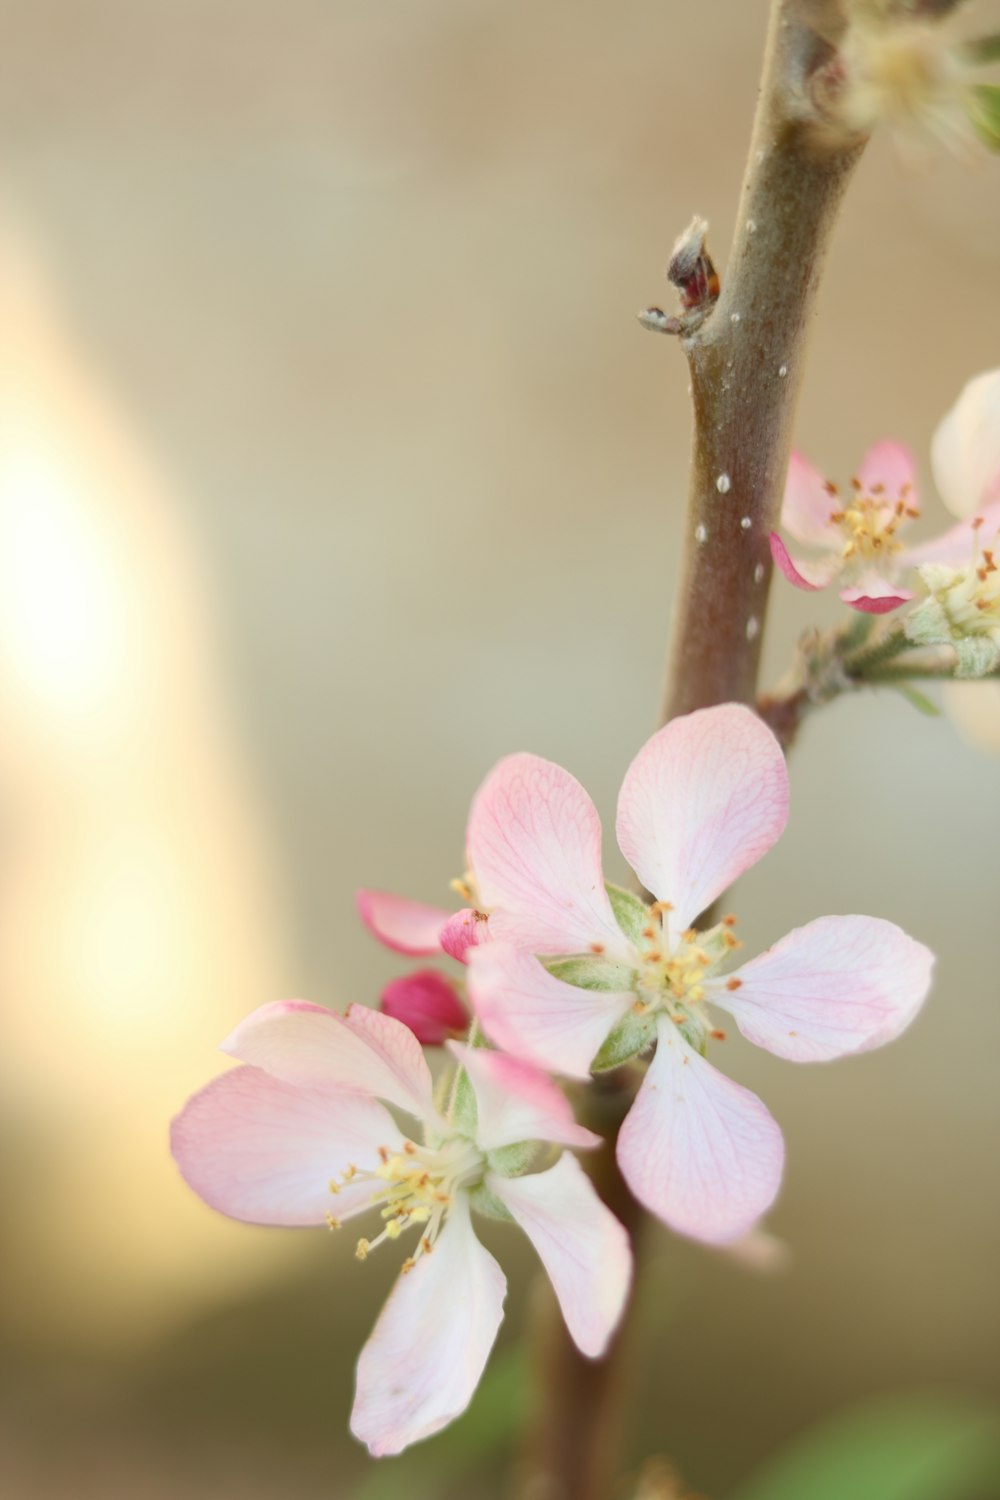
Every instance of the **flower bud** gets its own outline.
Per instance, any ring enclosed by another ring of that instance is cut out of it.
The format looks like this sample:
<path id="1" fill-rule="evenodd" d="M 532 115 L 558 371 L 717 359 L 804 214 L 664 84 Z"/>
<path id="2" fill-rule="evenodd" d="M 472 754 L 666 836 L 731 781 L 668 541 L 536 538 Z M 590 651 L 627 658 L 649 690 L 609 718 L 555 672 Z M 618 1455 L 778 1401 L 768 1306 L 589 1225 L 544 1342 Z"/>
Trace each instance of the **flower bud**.
<path id="1" fill-rule="evenodd" d="M 417 971 L 389 982 L 382 991 L 380 1002 L 382 1011 L 407 1026 L 424 1046 L 441 1046 L 449 1036 L 464 1036 L 469 1024 L 467 1013 L 454 985 L 444 976 L 432 969 Z"/>

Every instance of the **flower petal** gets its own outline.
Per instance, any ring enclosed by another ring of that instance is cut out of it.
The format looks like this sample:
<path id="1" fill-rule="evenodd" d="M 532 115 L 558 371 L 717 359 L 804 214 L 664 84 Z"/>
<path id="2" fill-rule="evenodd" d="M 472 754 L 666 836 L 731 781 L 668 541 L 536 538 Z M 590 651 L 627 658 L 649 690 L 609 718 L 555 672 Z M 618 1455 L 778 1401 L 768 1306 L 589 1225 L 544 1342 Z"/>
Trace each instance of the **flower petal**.
<path id="1" fill-rule="evenodd" d="M 672 721 L 646 742 L 627 772 L 619 795 L 617 829 L 620 848 L 645 886 L 660 899 L 672 904 L 671 929 L 674 935 L 688 927 L 696 916 L 774 845 L 787 823 L 789 792 L 785 761 L 775 736 L 750 709 L 734 703 L 698 711 Z"/>
<path id="2" fill-rule="evenodd" d="M 236 1219 L 259 1224 L 292 1226 L 323 1224 L 331 1212 L 343 1220 L 371 1207 L 371 1183 L 345 1184 L 334 1197 L 328 1185 L 351 1165 L 377 1165 L 378 1145 L 398 1140 L 399 1129 L 383 1106 L 362 1095 L 305 1088 L 279 1080 L 256 1068 L 242 1067 L 224 1074 L 194 1096 L 171 1126 L 171 1150 L 184 1179 L 209 1206 Z"/>
<path id="3" fill-rule="evenodd" d="M 505 1205 L 532 1242 L 550 1278 L 570 1334 L 581 1351 L 592 1358 L 603 1354 L 622 1314 L 632 1278 L 632 1255 L 627 1231 L 603 1203 L 577 1160 L 566 1152 L 552 1168 L 539 1174 L 510 1178 L 489 1174 L 486 1185 Z"/>
<path id="4" fill-rule="evenodd" d="M 881 440 L 872 445 L 866 453 L 858 470 L 857 477 L 862 489 L 866 494 L 885 498 L 886 503 L 893 503 L 902 498 L 915 505 L 917 499 L 916 486 L 916 469 L 912 454 L 904 445 L 892 440 Z"/>
<path id="5" fill-rule="evenodd" d="M 840 559 L 834 554 L 817 561 L 792 558 L 779 534 L 772 531 L 769 537 L 770 548 L 774 562 L 786 579 L 795 586 L 808 591 L 817 591 L 827 586 L 840 568 Z"/>
<path id="6" fill-rule="evenodd" d="M 222 1045 L 222 1051 L 299 1087 L 336 1088 L 380 1098 L 424 1120 L 434 1115 L 431 1075 L 418 1040 L 406 1026 L 393 1018 L 361 1006 L 352 1006 L 345 1016 L 305 1002 L 293 1001 L 265 1004 L 245 1019 Z"/>
<path id="7" fill-rule="evenodd" d="M 839 527 L 829 519 L 838 508 L 838 500 L 831 493 L 823 476 L 799 453 L 793 452 L 790 459 L 781 512 L 781 524 L 796 540 L 808 544 L 839 548 L 841 539 Z"/>
<path id="8" fill-rule="evenodd" d="M 431 1254 L 422 1254 L 413 1269 L 398 1280 L 359 1359 L 351 1429 L 375 1457 L 394 1454 L 442 1429 L 465 1410 L 479 1381 L 501 1322 L 506 1282 L 499 1265 L 474 1235 L 465 1194 L 458 1195 Z"/>
<path id="9" fill-rule="evenodd" d="M 706 981 L 705 988 L 713 1003 L 731 1012 L 746 1039 L 784 1058 L 799 1062 L 827 1060 L 880 1045 L 900 1034 L 916 1015 L 929 989 L 934 955 L 891 922 L 866 916 L 832 916 L 819 919 L 793 931 L 759 957 L 739 968 L 729 979 Z"/>
<path id="10" fill-rule="evenodd" d="M 489 912 L 492 935 L 539 954 L 581 953 L 593 947 L 624 955 L 628 944 L 616 922 L 604 886 L 601 862 L 601 824 L 591 799 L 577 780 L 560 766 L 530 754 L 515 754 L 501 761 L 490 773 L 473 800 L 467 832 L 467 855 L 482 903 Z"/>
<path id="11" fill-rule="evenodd" d="M 541 1141 L 583 1148 L 601 1145 L 600 1137 L 576 1123 L 570 1104 L 559 1088 L 542 1072 L 530 1064 L 504 1053 L 471 1047 L 451 1040 L 447 1046 L 468 1074 L 478 1105 L 476 1143 L 486 1152 L 522 1142 Z"/>
<path id="12" fill-rule="evenodd" d="M 784 1154 L 781 1132 L 760 1099 L 720 1073 L 692 1049 L 675 1026 L 664 1017 L 658 1023 L 659 1042 L 650 1068 L 618 1136 L 617 1159 L 630 1189 L 644 1206 L 678 1232 L 712 1243 L 723 1243 L 743 1236 L 770 1207 L 780 1186 Z"/>
<path id="13" fill-rule="evenodd" d="M 839 590 L 839 597 L 853 608 L 865 613 L 880 614 L 890 612 L 913 598 L 913 592 L 901 587 L 893 580 L 868 572 L 853 585 Z"/>
<path id="14" fill-rule="evenodd" d="M 402 898 L 391 893 L 372 889 L 360 889 L 356 895 L 357 908 L 362 920 L 372 933 L 384 946 L 409 956 L 432 956 L 440 951 L 440 930 L 452 914 L 449 910 L 434 907 Z"/>
<path id="15" fill-rule="evenodd" d="M 486 914 L 471 908 L 465 908 L 453 914 L 441 929 L 440 942 L 442 949 L 451 957 L 462 963 L 466 962 L 466 952 L 468 948 L 491 940 L 493 935 L 490 930 L 489 918 Z"/>
<path id="16" fill-rule="evenodd" d="M 497 1046 L 544 1069 L 586 1079 L 592 1061 L 603 1042 L 636 1001 L 633 993 L 586 990 L 553 977 L 536 958 L 506 944 L 494 943 L 469 950 L 468 995 L 487 1035 Z"/>
<path id="17" fill-rule="evenodd" d="M 389 982 L 382 991 L 380 1002 L 383 1013 L 399 1021 L 410 1029 L 422 1046 L 441 1046 L 449 1035 L 463 1034 L 467 1030 L 469 1018 L 453 983 L 435 970 L 419 970 Z"/>
<path id="18" fill-rule="evenodd" d="M 941 421 L 932 439 L 931 462 L 937 488 L 949 509 L 958 516 L 970 515 L 1000 496 L 1000 368 L 978 375 L 966 384 L 954 405 Z"/>
<path id="19" fill-rule="evenodd" d="M 1000 532 L 1000 497 L 991 504 L 985 506 L 975 515 L 965 519 L 930 541 L 907 550 L 901 558 L 901 566 L 918 566 L 931 563 L 939 563 L 957 568 L 969 566 L 981 546 L 990 547 Z"/>

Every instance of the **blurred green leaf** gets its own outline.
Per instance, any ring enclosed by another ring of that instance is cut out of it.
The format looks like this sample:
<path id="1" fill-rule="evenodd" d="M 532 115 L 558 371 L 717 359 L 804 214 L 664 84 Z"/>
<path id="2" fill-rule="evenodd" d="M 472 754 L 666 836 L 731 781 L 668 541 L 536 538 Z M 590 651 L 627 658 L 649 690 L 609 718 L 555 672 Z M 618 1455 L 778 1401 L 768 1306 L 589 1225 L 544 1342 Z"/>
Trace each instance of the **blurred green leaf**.
<path id="1" fill-rule="evenodd" d="M 835 1418 L 805 1435 L 732 1496 L 729 1500 L 984 1500 L 1000 1492 L 1000 1413 L 982 1403 L 958 1398 L 909 1396 L 883 1399 Z"/>
<path id="2" fill-rule="evenodd" d="M 518 1345 L 493 1362 L 467 1412 L 443 1433 L 393 1459 L 380 1459 L 374 1471 L 355 1492 L 355 1500 L 440 1500 L 463 1475 L 483 1466 L 486 1461 L 506 1449 L 521 1427 L 528 1408 L 529 1375 L 524 1345 Z"/>
<path id="3" fill-rule="evenodd" d="M 983 142 L 993 151 L 1000 151 L 1000 86 L 995 85 L 979 84 L 970 89 L 969 115 L 973 125 Z"/>
<path id="4" fill-rule="evenodd" d="M 1000 61 L 1000 33 L 975 39 L 965 43 L 958 49 L 963 61 L 972 64 L 980 64 L 984 65 Z"/>
<path id="5" fill-rule="evenodd" d="M 918 711 L 928 717 L 941 717 L 941 711 L 932 701 L 929 697 L 910 684 L 899 685 L 898 692 Z"/>

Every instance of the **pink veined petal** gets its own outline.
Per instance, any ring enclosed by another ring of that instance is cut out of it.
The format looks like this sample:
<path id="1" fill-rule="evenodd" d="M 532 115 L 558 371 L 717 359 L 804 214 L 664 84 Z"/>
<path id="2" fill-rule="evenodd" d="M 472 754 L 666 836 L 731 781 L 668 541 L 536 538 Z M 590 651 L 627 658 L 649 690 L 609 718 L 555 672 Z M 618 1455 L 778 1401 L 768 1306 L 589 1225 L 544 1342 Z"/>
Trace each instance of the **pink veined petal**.
<path id="1" fill-rule="evenodd" d="M 858 471 L 857 476 L 865 493 L 880 498 L 884 496 L 887 503 L 894 503 L 901 498 L 906 499 L 911 504 L 915 504 L 917 499 L 916 484 L 916 470 L 912 454 L 905 446 L 893 440 L 884 439 L 877 442 L 870 447 L 864 457 Z"/>
<path id="2" fill-rule="evenodd" d="M 469 1018 L 454 985 L 443 975 L 433 970 L 419 970 L 389 982 L 383 989 L 380 999 L 381 1011 L 409 1028 L 422 1046 L 441 1046 L 449 1036 L 463 1034 L 468 1028 Z"/>
<path id="3" fill-rule="evenodd" d="M 285 1081 L 303 1087 L 336 1088 L 380 1098 L 424 1120 L 435 1116 L 431 1075 L 418 1040 L 406 1026 L 391 1017 L 361 1006 L 352 1006 L 344 1016 L 307 1002 L 291 1001 L 265 1004 L 242 1021 L 222 1045 L 222 1050 Z"/>
<path id="4" fill-rule="evenodd" d="M 750 709 L 734 703 L 698 711 L 672 721 L 646 742 L 627 772 L 619 795 L 617 829 L 620 848 L 647 889 L 673 906 L 669 922 L 673 936 L 690 926 L 695 917 L 774 845 L 787 823 L 789 790 L 785 761 L 775 736 Z"/>
<path id="5" fill-rule="evenodd" d="M 913 1020 L 928 992 L 934 959 L 930 951 L 889 921 L 866 916 L 830 916 L 798 928 L 726 979 L 706 981 L 705 988 L 713 1003 L 729 1011 L 747 1039 L 781 1057 L 798 1062 L 823 1061 L 871 1048 L 895 1038 Z"/>
<path id="6" fill-rule="evenodd" d="M 978 514 L 960 522 L 939 536 L 906 551 L 901 558 L 901 566 L 915 567 L 927 563 L 940 563 L 957 568 L 968 567 L 981 546 L 989 547 L 1000 532 L 1000 495 L 997 500 L 981 509 Z"/>
<path id="7" fill-rule="evenodd" d="M 568 1101 L 556 1084 L 531 1064 L 503 1053 L 472 1047 L 452 1041 L 447 1045 L 467 1073 L 476 1097 L 478 1109 L 476 1144 L 485 1152 L 522 1142 L 542 1141 L 582 1148 L 601 1145 L 601 1137 L 577 1124 Z"/>
<path id="8" fill-rule="evenodd" d="M 442 949 L 450 956 L 460 962 L 465 963 L 467 949 L 491 940 L 493 935 L 490 930 L 489 918 L 486 914 L 471 908 L 465 908 L 453 914 L 441 930 L 440 941 Z"/>
<path id="9" fill-rule="evenodd" d="M 865 613 L 880 614 L 890 612 L 913 598 L 913 592 L 901 587 L 892 580 L 873 573 L 866 573 L 855 585 L 839 590 L 839 597 L 854 609 Z"/>
<path id="10" fill-rule="evenodd" d="M 588 1078 L 591 1062 L 607 1037 L 636 1001 L 633 993 L 585 990 L 553 977 L 536 958 L 504 944 L 492 943 L 468 952 L 468 995 L 488 1037 L 506 1051 L 547 1070 L 578 1078 Z"/>
<path id="11" fill-rule="evenodd" d="M 477 1386 L 501 1322 L 506 1283 L 499 1265 L 474 1235 L 465 1194 L 459 1193 L 431 1253 L 421 1255 L 412 1271 L 399 1278 L 359 1359 L 351 1429 L 375 1457 L 392 1455 L 442 1429 L 465 1410 Z"/>
<path id="12" fill-rule="evenodd" d="M 772 531 L 769 537 L 770 548 L 774 562 L 787 580 L 795 586 L 808 591 L 819 591 L 830 583 L 840 568 L 840 558 L 832 554 L 817 561 L 791 557 L 780 535 Z"/>
<path id="13" fill-rule="evenodd" d="M 406 899 L 387 892 L 371 889 L 360 889 L 356 895 L 357 908 L 363 922 L 381 943 L 391 949 L 409 956 L 432 956 L 440 951 L 440 932 L 445 923 L 452 915 L 450 911 Z"/>
<path id="14" fill-rule="evenodd" d="M 383 1106 L 362 1095 L 305 1088 L 279 1080 L 256 1068 L 242 1067 L 224 1074 L 194 1096 L 171 1126 L 171 1150 L 185 1181 L 209 1206 L 233 1218 L 257 1224 L 299 1226 L 325 1223 L 328 1212 L 343 1220 L 371 1207 L 371 1183 L 345 1184 L 335 1196 L 328 1185 L 352 1164 L 361 1167 L 378 1165 L 378 1145 L 392 1145 L 399 1137 L 399 1129 Z"/>
<path id="15" fill-rule="evenodd" d="M 932 439 L 931 462 L 936 485 L 947 507 L 957 516 L 971 515 L 1000 496 L 1000 368 L 982 373 L 967 383 L 953 406 L 941 421 Z"/>
<path id="16" fill-rule="evenodd" d="M 572 1339 L 586 1356 L 602 1356 L 620 1319 L 632 1279 L 632 1257 L 628 1233 L 601 1200 L 577 1160 L 567 1152 L 550 1170 L 512 1179 L 489 1173 L 486 1186 L 502 1201 L 533 1244 L 550 1279 Z"/>
<path id="17" fill-rule="evenodd" d="M 797 540 L 807 544 L 839 548 L 841 539 L 839 527 L 829 519 L 839 509 L 839 501 L 829 491 L 822 475 L 799 453 L 793 452 L 790 459 L 781 512 L 781 524 Z"/>
<path id="18" fill-rule="evenodd" d="M 616 922 L 604 886 L 601 862 L 601 824 L 593 803 L 580 783 L 562 767 L 529 753 L 506 757 L 492 770 L 474 798 L 467 830 L 467 854 L 483 906 L 490 912 L 491 935 L 536 953 L 565 954 L 598 949 L 621 955 L 629 946 Z"/>
<path id="19" fill-rule="evenodd" d="M 664 1017 L 658 1022 L 658 1045 L 651 1066 L 618 1136 L 617 1159 L 630 1189 L 643 1205 L 676 1231 L 712 1243 L 724 1243 L 742 1237 L 771 1206 L 780 1185 L 784 1155 L 781 1132 L 760 1099 L 720 1073 L 691 1048 L 676 1027 Z"/>

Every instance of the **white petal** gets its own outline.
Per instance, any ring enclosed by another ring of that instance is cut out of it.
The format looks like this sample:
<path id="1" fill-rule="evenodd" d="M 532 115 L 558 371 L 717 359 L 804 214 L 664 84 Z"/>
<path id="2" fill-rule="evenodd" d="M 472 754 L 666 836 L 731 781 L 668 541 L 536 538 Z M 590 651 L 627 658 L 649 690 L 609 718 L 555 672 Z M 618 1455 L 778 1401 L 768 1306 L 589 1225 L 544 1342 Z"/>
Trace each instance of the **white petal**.
<path id="1" fill-rule="evenodd" d="M 501 1322 L 506 1283 L 500 1267 L 473 1234 L 466 1198 L 459 1193 L 431 1254 L 422 1254 L 413 1270 L 398 1280 L 359 1359 L 351 1430 L 376 1457 L 394 1454 L 442 1429 L 465 1410 L 479 1381 Z"/>
<path id="2" fill-rule="evenodd" d="M 531 1240 L 551 1280 L 571 1336 L 584 1354 L 595 1358 L 603 1353 L 621 1316 L 631 1283 L 632 1257 L 628 1233 L 600 1199 L 576 1158 L 566 1152 L 550 1170 L 534 1175 L 506 1179 L 491 1173 L 486 1182 Z"/>
<path id="3" fill-rule="evenodd" d="M 620 847 L 644 885 L 660 899 L 672 905 L 671 934 L 677 936 L 744 871 L 762 857 L 780 837 L 788 816 L 788 778 L 784 758 L 774 734 L 748 707 L 728 703 L 675 719 L 648 741 L 627 771 L 619 796 L 617 829 Z"/>
<path id="4" fill-rule="evenodd" d="M 713 1003 L 729 1011 L 747 1039 L 779 1056 L 796 1061 L 821 1061 L 872 1048 L 895 1038 L 913 1020 L 930 987 L 933 955 L 894 924 L 881 919 L 861 916 L 833 916 L 817 920 L 791 933 L 726 979 L 708 982 L 705 987 Z"/>
<path id="5" fill-rule="evenodd" d="M 939 424 L 932 441 L 931 462 L 936 484 L 945 504 L 957 516 L 970 516 L 1000 495 L 1000 368 L 978 375 L 966 384 L 956 402 Z"/>
<path id="6" fill-rule="evenodd" d="M 468 950 L 467 995 L 488 1036 L 499 1047 L 546 1070 L 580 1078 L 588 1078 L 592 1061 L 607 1037 L 636 1001 L 633 993 L 586 990 L 553 977 L 536 958 L 504 944 L 492 943 Z"/>
<path id="7" fill-rule="evenodd" d="M 781 1132 L 759 1098 L 720 1073 L 689 1046 L 676 1027 L 664 1017 L 658 1024 L 659 1041 L 652 1063 L 618 1137 L 617 1158 L 629 1188 L 644 1206 L 678 1232 L 712 1243 L 724 1243 L 744 1235 L 771 1206 L 780 1185 L 784 1154 Z"/>
<path id="8" fill-rule="evenodd" d="M 413 1033 L 398 1020 L 361 1006 L 352 1006 L 345 1016 L 305 1002 L 293 1001 L 264 1005 L 247 1017 L 222 1045 L 222 1050 L 283 1080 L 304 1087 L 336 1088 L 380 1098 L 422 1119 L 434 1118 L 431 1075 L 421 1048 Z"/>
<path id="9" fill-rule="evenodd" d="M 452 1041 L 447 1045 L 467 1073 L 476 1096 L 478 1110 L 476 1136 L 477 1146 L 487 1152 L 520 1142 L 543 1141 L 577 1147 L 590 1147 L 602 1144 L 600 1137 L 576 1123 L 569 1102 L 555 1083 L 533 1065 L 501 1052 L 493 1052 Z"/>

